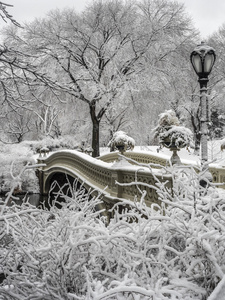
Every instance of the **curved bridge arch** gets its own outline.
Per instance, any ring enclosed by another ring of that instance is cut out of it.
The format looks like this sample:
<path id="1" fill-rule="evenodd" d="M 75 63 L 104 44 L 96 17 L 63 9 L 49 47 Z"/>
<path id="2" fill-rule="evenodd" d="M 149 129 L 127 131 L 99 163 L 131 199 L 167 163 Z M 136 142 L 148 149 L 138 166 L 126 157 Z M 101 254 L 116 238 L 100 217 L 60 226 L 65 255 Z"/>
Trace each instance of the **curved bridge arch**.
<path id="1" fill-rule="evenodd" d="M 83 182 L 79 176 L 79 175 L 74 172 L 73 172 L 70 170 L 62 167 L 56 166 L 58 167 L 53 167 L 50 169 L 48 171 L 45 175 L 45 178 L 43 184 L 43 189 L 42 193 L 44 194 L 48 194 L 49 191 L 51 186 L 53 176 L 57 174 L 61 174 L 70 176 L 75 179 L 79 179 L 77 180 L 82 184 Z M 83 185 L 88 189 L 90 187 L 86 184 L 87 185 Z"/>
<path id="2" fill-rule="evenodd" d="M 133 200 L 135 196 L 140 196 L 140 193 L 136 185 L 130 185 L 131 182 L 135 182 L 136 178 L 138 182 L 146 183 L 150 185 L 155 186 L 156 181 L 155 176 L 159 178 L 162 181 L 167 181 L 168 186 L 172 185 L 171 177 L 162 174 L 159 170 L 155 170 L 155 171 L 154 177 L 148 168 L 142 168 L 137 172 L 140 167 L 126 163 L 122 164 L 113 162 L 105 162 L 99 159 L 93 158 L 86 154 L 75 151 L 64 150 L 55 152 L 46 158 L 39 158 L 38 162 L 46 165 L 39 169 L 39 175 L 41 191 L 42 194 L 48 194 L 50 181 L 53 175 L 57 173 L 67 174 L 79 180 L 87 190 L 92 190 L 95 195 L 100 193 L 105 203 L 111 205 L 124 199 Z M 154 188 L 143 187 L 147 193 L 145 197 L 147 204 L 156 203 L 158 202 L 158 196 Z M 128 184 L 121 186 L 116 183 Z"/>

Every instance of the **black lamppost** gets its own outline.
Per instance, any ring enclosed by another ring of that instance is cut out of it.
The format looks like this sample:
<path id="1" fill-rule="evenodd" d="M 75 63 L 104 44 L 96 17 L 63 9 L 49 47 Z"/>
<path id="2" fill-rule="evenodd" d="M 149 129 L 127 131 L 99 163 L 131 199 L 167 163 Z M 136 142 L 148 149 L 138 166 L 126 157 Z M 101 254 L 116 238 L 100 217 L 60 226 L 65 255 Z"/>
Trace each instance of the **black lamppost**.
<path id="1" fill-rule="evenodd" d="M 199 78 L 198 80 L 200 85 L 200 97 L 201 117 L 200 121 L 201 121 L 200 127 L 201 145 L 201 158 L 203 165 L 208 159 L 208 148 L 207 144 L 208 132 L 208 126 L 207 124 L 208 120 L 208 116 L 207 93 L 207 89 L 208 77 L 211 72 L 213 66 L 215 62 L 216 57 L 214 49 L 203 42 L 195 48 L 190 57 L 192 65 L 195 71 Z"/>

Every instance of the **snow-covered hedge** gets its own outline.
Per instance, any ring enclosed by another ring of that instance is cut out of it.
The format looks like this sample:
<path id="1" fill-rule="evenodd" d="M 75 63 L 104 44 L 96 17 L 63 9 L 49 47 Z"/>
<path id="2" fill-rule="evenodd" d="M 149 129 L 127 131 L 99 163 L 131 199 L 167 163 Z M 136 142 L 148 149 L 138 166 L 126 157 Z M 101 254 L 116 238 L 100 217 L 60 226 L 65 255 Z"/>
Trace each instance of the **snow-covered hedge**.
<path id="1" fill-rule="evenodd" d="M 60 210 L 54 206 L 49 210 L 40 210 L 26 203 L 21 206 L 8 207 L 1 204 L 0 223 L 0 273 L 4 274 L 6 278 L 0 285 L 0 299 L 20 300 L 31 299 L 83 299 L 89 300 L 112 299 L 145 300 L 149 299 L 172 300 L 206 299 L 224 275 L 225 271 L 225 253 L 224 249 L 225 241 L 225 191 L 210 186 L 207 191 L 199 185 L 200 178 L 204 177 L 204 173 L 200 169 L 198 174 L 191 168 L 183 168 L 174 167 L 164 170 L 173 177 L 174 185 L 172 193 L 160 180 L 155 188 L 159 194 L 160 205 L 156 204 L 146 208 L 144 201 L 144 190 L 141 198 L 136 202 L 127 201 L 116 205 L 113 210 L 114 216 L 108 225 L 106 221 L 95 208 L 101 200 L 97 199 L 89 200 L 89 196 L 82 190 L 76 190 L 76 182 L 73 187 L 68 184 L 72 197 L 65 197 L 65 202 Z M 117 208 L 121 205 L 125 205 L 123 212 Z"/>

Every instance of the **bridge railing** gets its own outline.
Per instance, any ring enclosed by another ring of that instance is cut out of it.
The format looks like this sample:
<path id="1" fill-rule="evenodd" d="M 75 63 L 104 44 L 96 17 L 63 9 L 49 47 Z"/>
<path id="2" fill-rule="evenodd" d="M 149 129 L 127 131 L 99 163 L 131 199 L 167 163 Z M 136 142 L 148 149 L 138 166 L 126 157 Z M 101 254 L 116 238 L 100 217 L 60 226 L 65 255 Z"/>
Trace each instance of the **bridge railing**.
<path id="1" fill-rule="evenodd" d="M 156 154 L 154 154 L 154 152 L 145 153 L 139 152 L 130 151 L 124 153 L 124 156 L 133 160 L 139 163 L 149 164 L 149 163 L 161 166 L 165 166 L 169 164 L 169 162 L 167 156 L 165 156 L 163 157 Z M 99 157 L 100 160 L 110 163 L 110 162 L 117 161 L 119 157 L 119 153 L 117 152 L 110 152 Z"/>
<path id="2" fill-rule="evenodd" d="M 145 199 L 148 204 L 158 202 L 158 195 L 154 187 L 156 186 L 156 181 L 165 182 L 169 189 L 172 185 L 172 181 L 171 176 L 164 174 L 159 170 L 153 170 L 153 174 L 148 168 L 144 168 L 126 163 L 127 164 L 116 164 L 113 162 L 106 162 L 100 159 L 95 159 L 83 153 L 75 151 L 68 151 L 64 150 L 53 153 L 46 158 L 40 158 L 38 162 L 46 165 L 39 170 L 39 175 L 42 187 L 41 189 L 43 194 L 48 194 L 51 177 L 56 173 L 65 173 L 75 178 L 79 178 L 80 181 L 84 183 L 84 185 L 87 189 L 91 188 L 102 193 L 104 199 L 110 203 L 118 201 L 118 199 L 128 199 L 133 200 L 135 196 L 140 197 L 141 194 L 136 184 L 130 184 L 136 182 L 134 181 L 140 182 L 139 188 L 146 190 L 146 195 Z M 147 184 L 151 187 L 146 187 L 145 184 Z M 116 183 L 121 183 L 121 185 Z"/>
<path id="3" fill-rule="evenodd" d="M 156 169 L 158 164 L 160 166 L 163 166 L 169 165 L 169 158 L 165 154 L 164 158 L 160 153 L 160 157 L 157 153 L 151 152 L 147 153 L 128 151 L 130 152 L 125 152 L 124 156 L 133 160 L 139 163 L 150 164 L 156 164 Z M 220 187 L 225 189 L 225 167 L 213 163 L 209 165 L 209 169 L 212 175 L 213 179 L 213 183 L 219 184 L 219 188 Z M 101 157 L 98 158 L 103 161 L 108 162 L 116 161 L 119 157 L 119 153 L 117 152 L 112 152 L 101 156 Z M 189 163 L 185 162 L 186 166 Z M 190 164 L 191 166 L 191 161 Z"/>

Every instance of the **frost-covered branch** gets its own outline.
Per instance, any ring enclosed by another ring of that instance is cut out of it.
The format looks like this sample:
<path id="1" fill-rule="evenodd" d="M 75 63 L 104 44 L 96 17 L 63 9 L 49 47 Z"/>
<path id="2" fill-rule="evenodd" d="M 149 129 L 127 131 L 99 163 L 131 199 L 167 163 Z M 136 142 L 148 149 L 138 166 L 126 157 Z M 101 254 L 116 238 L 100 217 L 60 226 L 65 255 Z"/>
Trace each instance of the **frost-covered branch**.
<path id="1" fill-rule="evenodd" d="M 201 169 L 197 172 L 191 167 L 177 167 L 171 166 L 161 171 L 173 177 L 173 189 L 169 188 L 164 184 L 160 184 L 160 176 L 154 188 L 158 193 L 160 204 L 152 204 L 149 208 L 145 203 L 145 189 L 154 187 L 136 180 L 132 184 L 139 185 L 142 192 L 141 202 L 137 195 L 133 201 L 127 200 L 117 204 L 111 209 L 112 217 L 109 224 L 100 209 L 102 204 L 99 198 L 90 198 L 91 194 L 86 192 L 77 181 L 73 183 L 69 182 L 61 187 L 55 182 L 52 188 L 52 192 L 58 190 L 50 210 L 43 210 L 32 207 L 28 203 L 18 206 L 6 207 L 0 220 L 1 224 L 0 237 L 0 273 L 4 274 L 5 279 L 0 286 L 0 294 L 11 299 L 16 295 L 22 300 L 35 295 L 37 299 L 92 299 L 138 299 L 143 300 L 153 298 L 166 300 L 173 299 L 187 300 L 191 298 L 195 300 L 207 298 L 223 276 L 225 272 L 224 264 L 225 254 L 224 248 L 225 238 L 225 192 L 210 185 L 204 192 L 199 183 L 202 173 Z M 147 168 L 147 163 L 139 166 Z M 61 205 L 60 209 L 56 208 L 57 203 Z M 148 165 L 151 173 L 152 166 Z"/>
<path id="2" fill-rule="evenodd" d="M 7 9 L 9 9 L 7 8 L 14 6 L 3 2 L 0 2 L 0 16 L 4 22 L 8 22 L 6 21 L 9 20 L 15 25 L 19 27 L 21 27 L 21 25 L 15 20 L 11 14 L 10 15 Z"/>

